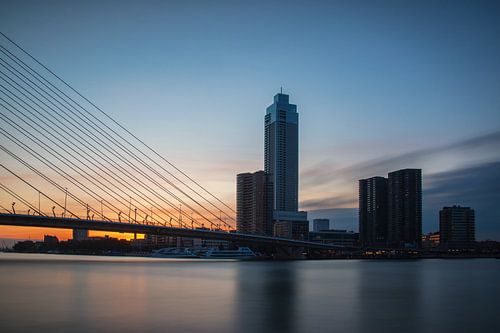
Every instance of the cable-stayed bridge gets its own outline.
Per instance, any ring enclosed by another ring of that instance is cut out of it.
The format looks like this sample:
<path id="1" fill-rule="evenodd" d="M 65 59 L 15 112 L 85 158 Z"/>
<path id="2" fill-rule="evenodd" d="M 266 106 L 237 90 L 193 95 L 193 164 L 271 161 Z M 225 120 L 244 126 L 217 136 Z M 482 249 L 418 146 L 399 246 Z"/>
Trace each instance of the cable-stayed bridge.
<path id="1" fill-rule="evenodd" d="M 331 249 L 340 247 L 309 242 L 262 236 L 238 234 L 233 230 L 236 224 L 234 210 L 169 160 L 161 155 L 69 84 L 18 44 L 0 32 L 0 151 L 0 224 L 39 227 L 74 228 L 217 239 L 276 245 Z"/>
<path id="2" fill-rule="evenodd" d="M 0 214 L 0 225 L 14 225 L 19 226 L 72 229 L 88 229 L 105 231 L 147 234 L 153 234 L 163 236 L 170 236 L 218 240 L 267 246 L 290 247 L 331 250 L 332 249 L 348 249 L 344 247 L 290 239 L 229 232 L 218 230 L 196 229 L 154 225 L 138 223 L 117 222 L 90 220 L 45 216 L 14 214 Z"/>

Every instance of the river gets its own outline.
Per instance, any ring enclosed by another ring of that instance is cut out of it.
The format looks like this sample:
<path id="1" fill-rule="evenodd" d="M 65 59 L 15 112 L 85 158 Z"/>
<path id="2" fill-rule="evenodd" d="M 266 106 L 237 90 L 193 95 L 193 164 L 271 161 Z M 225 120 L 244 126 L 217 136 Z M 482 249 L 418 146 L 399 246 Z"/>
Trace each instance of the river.
<path id="1" fill-rule="evenodd" d="M 442 332 L 500 332 L 500 259 L 360 260 L 260 261 L 251 262 L 84 256 L 0 253 L 0 332 Z"/>

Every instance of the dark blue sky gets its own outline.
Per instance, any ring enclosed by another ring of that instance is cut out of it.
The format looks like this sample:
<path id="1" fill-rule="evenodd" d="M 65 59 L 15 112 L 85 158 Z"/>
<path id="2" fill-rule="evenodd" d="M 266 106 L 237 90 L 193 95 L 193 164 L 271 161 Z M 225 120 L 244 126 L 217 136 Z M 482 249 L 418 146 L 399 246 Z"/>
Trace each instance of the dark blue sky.
<path id="1" fill-rule="evenodd" d="M 483 145 L 462 150 L 450 147 L 499 131 L 500 125 L 500 1 L 494 1 L 100 1 L 10 1 L 0 0 L 0 30 L 21 44 L 146 141 L 154 146 L 228 201 L 234 203 L 235 173 L 260 169 L 263 165 L 263 116 L 275 93 L 283 86 L 300 113 L 301 149 L 301 201 L 304 209 L 356 207 L 356 179 L 373 175 L 382 175 L 401 167 L 424 169 L 424 188 L 444 187 L 444 178 L 462 171 L 470 177 L 462 184 L 478 186 L 475 193 L 491 193 L 479 201 L 471 198 L 460 187 L 448 185 L 437 198 L 436 190 L 423 200 L 431 209 L 424 222 L 424 231 L 436 230 L 438 205 L 459 203 L 478 206 L 479 236 L 500 238 L 500 213 L 486 211 L 498 199 L 496 190 L 484 185 L 499 179 L 494 164 L 500 160 L 498 145 Z M 490 179 L 481 185 L 469 182 L 484 166 Z M 373 167 L 373 161 L 389 161 L 382 164 Z"/>

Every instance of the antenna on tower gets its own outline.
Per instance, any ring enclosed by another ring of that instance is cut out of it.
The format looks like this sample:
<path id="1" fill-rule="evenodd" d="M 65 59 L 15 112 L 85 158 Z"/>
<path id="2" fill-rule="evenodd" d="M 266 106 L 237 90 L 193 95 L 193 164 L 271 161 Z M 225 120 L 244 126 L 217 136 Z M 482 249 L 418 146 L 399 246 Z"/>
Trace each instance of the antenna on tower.
<path id="1" fill-rule="evenodd" d="M 283 89 L 281 85 L 280 90 L 281 95 L 283 93 Z"/>

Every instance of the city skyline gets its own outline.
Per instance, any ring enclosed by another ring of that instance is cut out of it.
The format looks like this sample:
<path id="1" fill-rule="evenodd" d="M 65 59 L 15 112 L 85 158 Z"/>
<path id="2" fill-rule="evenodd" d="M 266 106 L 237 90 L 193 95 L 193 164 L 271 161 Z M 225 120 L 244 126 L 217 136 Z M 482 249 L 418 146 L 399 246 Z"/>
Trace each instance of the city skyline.
<path id="1" fill-rule="evenodd" d="M 0 287 L 1 332 L 198 332 L 202 333 L 414 332 L 462 333 L 500 331 L 497 303 L 500 295 L 500 117 L 500 0 L 144 0 L 0 0 Z"/>
<path id="2" fill-rule="evenodd" d="M 300 209 L 311 211 L 322 209 L 350 209 L 353 216 L 351 229 L 357 225 L 357 180 L 406 167 L 423 168 L 423 233 L 438 230 L 438 212 L 441 207 L 457 204 L 474 207 L 477 213 L 477 239 L 500 239 L 499 217 L 493 208 L 499 198 L 500 132 L 497 62 L 500 52 L 497 42 L 498 26 L 492 19 L 498 8 L 466 10 L 464 3 L 456 5 L 453 14 L 446 12 L 443 18 L 429 17 L 429 24 L 416 19 L 413 26 L 404 26 L 402 32 L 388 32 L 381 22 L 396 23 L 399 14 L 406 18 L 412 9 L 426 15 L 426 10 L 415 4 L 409 9 L 395 6 L 394 13 L 377 7 L 371 20 L 361 24 L 362 29 L 374 28 L 372 36 L 343 20 L 335 23 L 321 14 L 315 24 L 307 17 L 299 20 L 305 30 L 296 39 L 303 43 L 307 38 L 303 34 L 317 32 L 317 40 L 311 40 L 308 45 L 316 51 L 316 64 L 311 54 L 301 51 L 285 38 L 297 32 L 290 24 L 273 24 L 285 51 L 291 51 L 292 57 L 266 58 L 262 52 L 275 38 L 264 38 L 264 31 L 255 31 L 257 38 L 244 44 L 236 33 L 252 37 L 249 27 L 258 14 L 250 9 L 241 16 L 244 25 L 235 30 L 235 35 L 219 33 L 228 22 L 205 22 L 209 28 L 203 36 L 216 44 L 205 58 L 193 54 L 200 31 L 186 28 L 184 41 L 155 33 L 152 39 L 139 39 L 151 26 L 146 19 L 159 22 L 157 14 L 143 8 L 134 41 L 138 47 L 127 52 L 109 54 L 113 50 L 127 50 L 128 40 L 115 38 L 117 31 L 111 30 L 100 36 L 69 24 L 66 32 L 60 32 L 55 22 L 41 22 L 42 29 L 35 31 L 21 25 L 18 19 L 10 19 L 8 13 L 20 8 L 6 1 L 0 29 L 31 51 L 129 128 L 133 128 L 142 139 L 179 164 L 198 180 L 235 207 L 235 173 L 263 169 L 262 108 L 268 105 L 268 98 L 283 85 L 285 93 L 291 93 L 301 110 Z M 364 12 L 354 5 L 345 7 L 322 3 L 317 7 L 307 9 L 306 13 L 315 14 L 324 9 L 335 17 L 344 14 L 353 17 Z M 135 6 L 129 3 L 112 19 L 118 30 L 130 16 Z M 181 4 L 176 4 L 175 10 L 182 19 L 194 20 L 206 8 L 202 6 L 189 15 Z M 93 21 L 100 29 L 112 24 L 104 20 L 110 12 L 105 8 Z M 47 14 L 51 8 L 37 8 L 35 4 L 23 13 L 28 20 L 36 13 Z M 302 6 L 294 4 L 283 10 L 295 17 Z M 341 32 L 351 37 L 350 43 L 342 44 L 335 39 Z M 178 42 L 180 54 L 168 52 L 168 42 Z M 418 37 L 434 29 L 442 33 L 425 40 Z M 259 12 L 264 20 L 270 20 L 273 4 L 267 11 Z M 141 57 L 141 49 L 148 50 L 148 67 Z M 322 25 L 338 29 L 328 35 L 321 29 Z M 54 15 L 61 17 L 65 7 L 58 5 Z M 381 47 L 370 44 L 382 35 Z M 230 12 L 238 9 L 228 4 L 222 11 Z M 85 5 L 80 4 L 83 14 L 79 19 L 86 19 Z M 466 22 L 468 28 L 456 27 L 457 22 Z M 389 74 L 384 80 L 380 77 L 383 69 Z M 480 60 L 471 49 L 481 50 Z M 446 4 L 432 4 L 444 11 Z M 407 45 L 404 38 L 413 38 L 412 45 Z M 224 50 L 228 51 L 225 61 L 220 60 Z M 211 121 L 222 115 L 225 122 Z M 236 84 L 231 79 L 245 77 Z M 141 117 L 136 117 L 136 109 L 141 109 Z M 318 80 L 305 80 L 315 74 Z M 93 49 L 92 56 L 88 56 L 88 47 Z M 353 56 L 363 50 L 365 56 Z M 446 64 L 443 59 L 455 60 Z M 189 125 L 193 132 L 184 130 Z M 248 50 L 252 56 L 244 56 Z M 221 38 L 211 39 L 215 34 Z M 448 30 L 453 25 L 453 34 Z"/>

